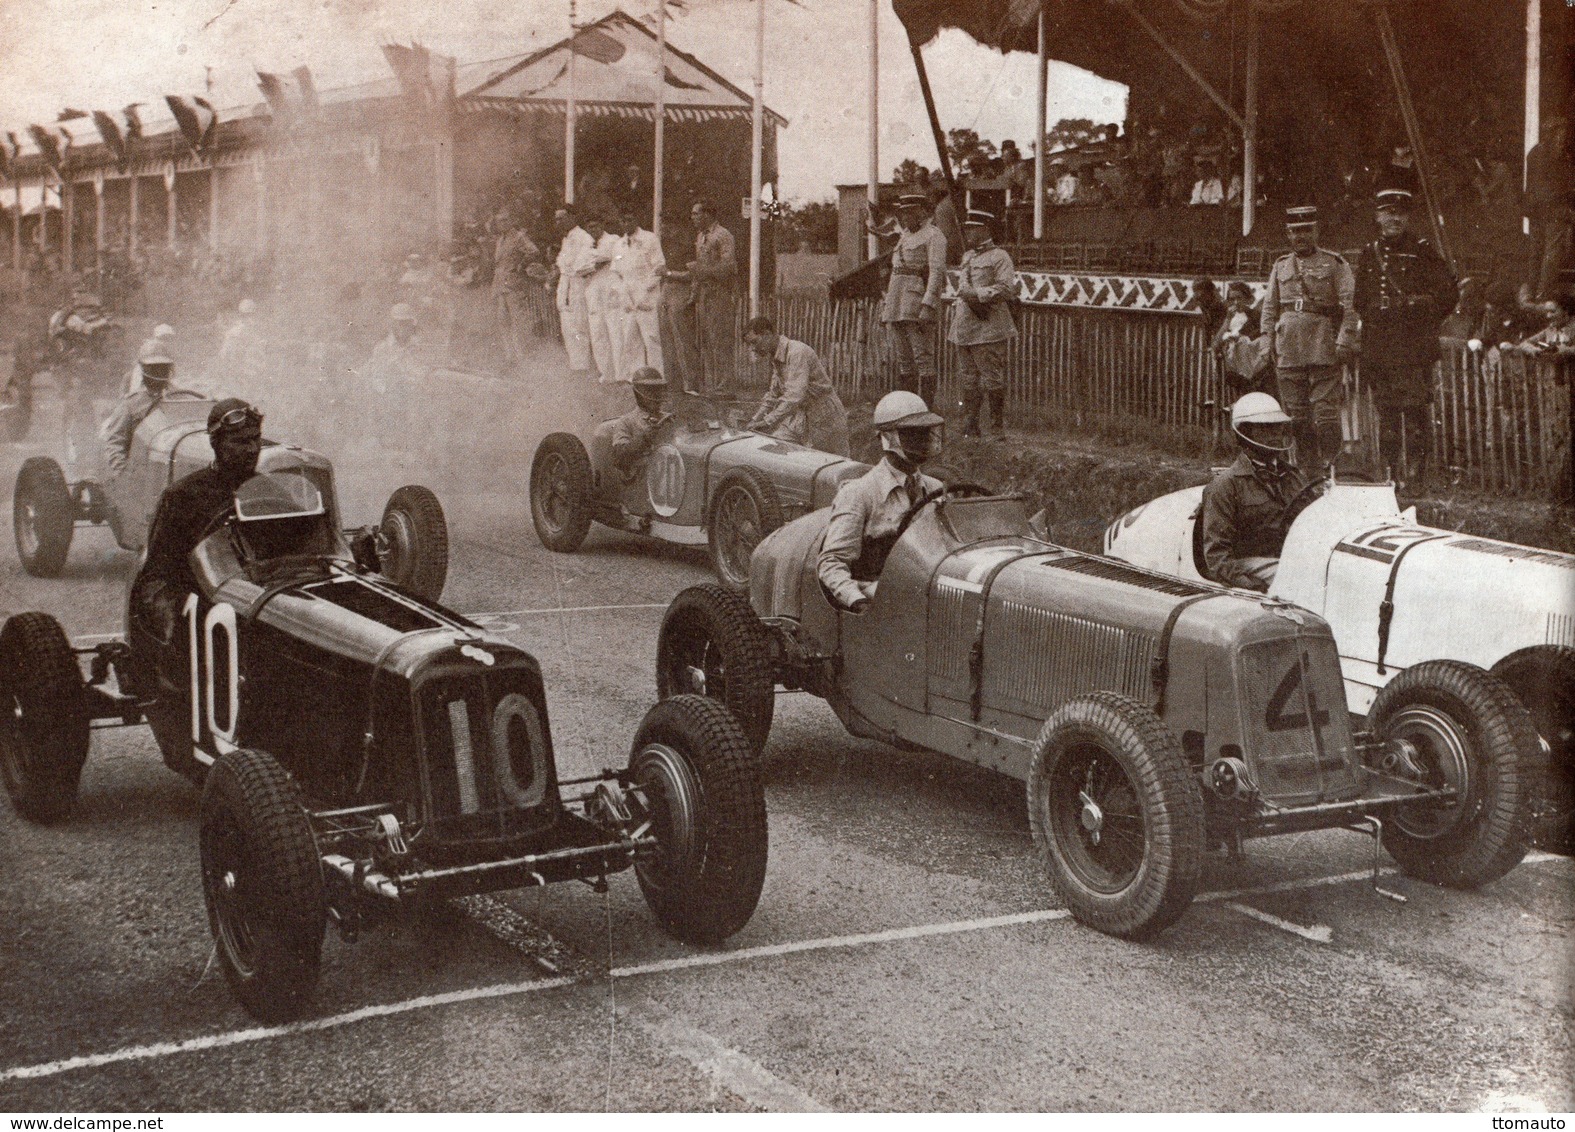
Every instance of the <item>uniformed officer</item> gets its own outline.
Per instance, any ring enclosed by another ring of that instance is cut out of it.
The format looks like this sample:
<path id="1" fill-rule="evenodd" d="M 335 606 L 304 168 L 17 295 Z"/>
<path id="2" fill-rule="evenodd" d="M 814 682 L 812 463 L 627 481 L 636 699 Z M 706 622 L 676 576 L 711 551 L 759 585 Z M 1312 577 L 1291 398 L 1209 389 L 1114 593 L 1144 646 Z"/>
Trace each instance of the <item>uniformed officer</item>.
<path id="1" fill-rule="evenodd" d="M 862 476 L 842 483 L 835 498 L 817 565 L 818 577 L 836 604 L 856 614 L 865 610 L 905 517 L 928 494 L 942 488 L 940 480 L 921 474 L 920 467 L 939 453 L 942 418 L 931 412 L 919 396 L 909 391 L 894 391 L 881 398 L 872 415 L 872 424 L 881 438 L 882 460 Z"/>
<path id="2" fill-rule="evenodd" d="M 928 403 L 934 400 L 936 385 L 935 339 L 936 315 L 945 281 L 947 250 L 945 235 L 931 222 L 924 194 L 910 194 L 899 197 L 899 218 L 902 230 L 891 258 L 891 273 L 881 310 L 881 321 L 889 327 L 898 361 L 898 388 L 914 391 Z"/>
<path id="3" fill-rule="evenodd" d="M 119 399 L 101 428 L 104 459 L 111 477 L 119 476 L 126 465 L 134 432 L 138 426 L 168 394 L 173 375 L 173 362 L 167 355 L 153 346 L 140 358 L 137 367 L 140 379 L 137 387 Z"/>
<path id="4" fill-rule="evenodd" d="M 958 347 L 958 365 L 965 415 L 964 436 L 981 435 L 980 414 L 987 397 L 996 437 L 1004 439 L 1005 385 L 1009 344 L 1018 333 L 1009 307 L 1017 285 L 1015 268 L 1008 253 L 994 244 L 992 228 L 996 218 L 989 212 L 969 209 L 963 231 L 968 248 L 959 268 L 957 289 L 947 339 Z"/>
<path id="5" fill-rule="evenodd" d="M 1232 408 L 1231 423 L 1241 451 L 1234 463 L 1218 473 L 1204 491 L 1201 515 L 1204 574 L 1219 584 L 1265 592 L 1272 581 L 1287 532 L 1293 520 L 1313 497 L 1307 481 L 1291 459 L 1292 421 L 1273 397 L 1259 391 L 1241 397 Z"/>
<path id="6" fill-rule="evenodd" d="M 1379 424 L 1379 467 L 1388 466 L 1401 479 L 1420 474 L 1426 463 L 1433 384 L 1433 367 L 1439 355 L 1439 331 L 1456 300 L 1456 283 L 1449 268 L 1427 240 L 1409 232 L 1412 194 L 1397 187 L 1377 192 L 1376 209 L 1379 238 L 1363 247 L 1357 260 L 1355 306 L 1361 317 L 1362 341 L 1361 373 L 1364 385 L 1371 390 Z"/>
<path id="7" fill-rule="evenodd" d="M 607 431 L 611 461 L 626 482 L 632 481 L 640 473 L 658 427 L 666 416 L 663 410 L 668 384 L 663 374 L 651 367 L 641 367 L 631 375 L 631 384 L 636 407 L 603 426 Z"/>
<path id="8" fill-rule="evenodd" d="M 1339 254 L 1317 247 L 1318 228 L 1316 207 L 1301 206 L 1288 209 L 1286 230 L 1293 250 L 1278 260 L 1272 269 L 1259 320 L 1265 349 L 1276 370 L 1281 405 L 1292 419 L 1301 465 L 1310 468 L 1335 459 L 1341 451 L 1342 366 L 1354 358 L 1357 321 L 1354 304 L 1355 281 L 1351 268 Z"/>

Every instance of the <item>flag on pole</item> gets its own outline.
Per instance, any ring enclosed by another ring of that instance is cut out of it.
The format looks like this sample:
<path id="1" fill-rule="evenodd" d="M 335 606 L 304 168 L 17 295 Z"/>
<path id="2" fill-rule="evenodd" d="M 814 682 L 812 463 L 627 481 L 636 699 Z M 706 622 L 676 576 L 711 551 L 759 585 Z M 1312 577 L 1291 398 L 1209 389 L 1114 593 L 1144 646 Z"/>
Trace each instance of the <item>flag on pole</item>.
<path id="1" fill-rule="evenodd" d="M 294 69 L 292 73 L 299 91 L 302 110 L 308 115 L 316 113 L 320 107 L 318 96 L 313 78 L 309 67 L 304 65 Z"/>
<path id="2" fill-rule="evenodd" d="M 199 153 L 205 137 L 205 125 L 194 105 L 182 96 L 166 95 L 165 100 L 189 149 L 194 153 Z"/>
<path id="3" fill-rule="evenodd" d="M 100 138 L 104 145 L 114 154 L 118 167 L 122 172 L 126 172 L 128 155 L 126 141 L 114 119 L 105 111 L 94 111 L 91 116 Z"/>
<path id="4" fill-rule="evenodd" d="M 122 110 L 126 125 L 125 137 L 127 144 L 140 139 L 143 135 L 143 128 L 139 112 L 140 102 L 126 105 Z"/>
<path id="5" fill-rule="evenodd" d="M 258 86 L 265 98 L 276 121 L 288 122 L 294 114 L 291 106 L 284 81 L 274 73 L 257 71 Z"/>
<path id="6" fill-rule="evenodd" d="M 435 53 L 415 42 L 410 45 L 388 44 L 381 45 L 386 59 L 405 97 L 423 109 L 435 109 L 450 102 L 454 98 L 455 64 L 453 57 Z"/>
<path id="7" fill-rule="evenodd" d="M 206 121 L 203 125 L 197 148 L 199 152 L 206 152 L 213 143 L 218 119 L 217 111 L 207 99 L 197 96 L 193 96 L 192 101 L 197 108 L 206 114 Z"/>
<path id="8" fill-rule="evenodd" d="M 57 117 L 57 123 L 61 123 L 88 117 L 89 115 L 87 111 L 69 107 L 60 111 Z"/>
<path id="9" fill-rule="evenodd" d="M 63 158 L 58 139 L 44 127 L 34 124 L 28 127 L 28 132 L 37 147 L 45 164 L 59 177 L 62 169 Z"/>

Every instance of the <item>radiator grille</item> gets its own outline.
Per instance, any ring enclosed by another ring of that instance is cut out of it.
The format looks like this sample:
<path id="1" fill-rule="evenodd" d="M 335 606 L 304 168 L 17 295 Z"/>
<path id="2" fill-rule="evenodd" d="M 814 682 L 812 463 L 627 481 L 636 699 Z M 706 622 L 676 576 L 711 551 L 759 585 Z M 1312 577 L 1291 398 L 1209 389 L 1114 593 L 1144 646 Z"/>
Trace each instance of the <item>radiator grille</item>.
<path id="1" fill-rule="evenodd" d="M 1119 628 L 1056 611 L 1050 611 L 1009 600 L 1002 603 L 989 637 L 997 644 L 988 649 L 985 678 L 990 691 L 1035 707 L 1052 708 L 1077 694 L 1097 690 L 1117 691 L 1143 701 L 1150 695 L 1149 669 L 1157 644 L 1155 635 Z"/>
<path id="2" fill-rule="evenodd" d="M 976 632 L 977 612 L 981 598 L 979 594 L 946 586 L 944 580 L 937 585 L 931 605 L 931 625 L 930 638 L 932 655 L 931 666 L 932 675 L 943 681 L 966 681 L 969 677 L 969 655 Z"/>

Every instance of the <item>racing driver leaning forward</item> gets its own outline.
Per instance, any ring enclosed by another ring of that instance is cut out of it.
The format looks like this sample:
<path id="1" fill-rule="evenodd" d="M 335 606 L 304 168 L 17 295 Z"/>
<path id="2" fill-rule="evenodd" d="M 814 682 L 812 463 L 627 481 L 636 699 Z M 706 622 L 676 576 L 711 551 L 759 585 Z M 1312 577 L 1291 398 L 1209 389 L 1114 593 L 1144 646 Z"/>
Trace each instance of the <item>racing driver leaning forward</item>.
<path id="1" fill-rule="evenodd" d="M 898 390 L 884 395 L 873 412 L 872 423 L 880 437 L 883 453 L 881 461 L 861 477 L 843 483 L 836 496 L 818 560 L 818 577 L 837 605 L 856 613 L 863 611 L 875 589 L 878 578 L 906 516 L 925 495 L 943 488 L 940 480 L 921 474 L 920 467 L 940 452 L 939 431 L 944 419 L 933 413 L 916 393 Z"/>
<path id="2" fill-rule="evenodd" d="M 1266 393 L 1252 392 L 1239 399 L 1231 409 L 1231 425 L 1242 450 L 1233 464 L 1219 473 L 1205 489 L 1202 504 L 1202 547 L 1206 576 L 1221 584 L 1265 593 L 1273 579 L 1285 538 L 1292 522 L 1313 497 L 1307 480 L 1289 457 L 1292 446 L 1292 421 L 1274 398 Z"/>
<path id="3" fill-rule="evenodd" d="M 255 474 L 261 450 L 261 414 L 244 400 L 229 398 L 218 402 L 209 413 L 207 430 L 215 456 L 213 464 L 185 476 L 162 492 L 150 530 L 146 558 L 133 585 L 133 607 L 164 641 L 171 640 L 184 600 L 197 589 L 188 558 L 212 525 L 232 507 L 234 491 Z"/>

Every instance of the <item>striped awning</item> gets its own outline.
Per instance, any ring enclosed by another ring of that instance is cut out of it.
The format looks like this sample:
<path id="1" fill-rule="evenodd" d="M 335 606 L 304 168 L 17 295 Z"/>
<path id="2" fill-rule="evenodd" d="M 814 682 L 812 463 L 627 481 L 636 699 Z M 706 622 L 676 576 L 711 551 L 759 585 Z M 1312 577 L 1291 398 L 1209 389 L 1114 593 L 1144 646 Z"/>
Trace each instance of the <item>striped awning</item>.
<path id="1" fill-rule="evenodd" d="M 463 97 L 457 101 L 457 109 L 463 113 L 494 111 L 520 117 L 536 114 L 566 115 L 568 100 L 495 98 L 483 96 Z M 721 120 L 750 121 L 751 107 L 721 106 L 670 105 L 665 108 L 665 119 L 670 122 L 707 122 Z M 656 116 L 654 104 L 576 99 L 576 115 L 607 116 L 654 121 Z"/>

